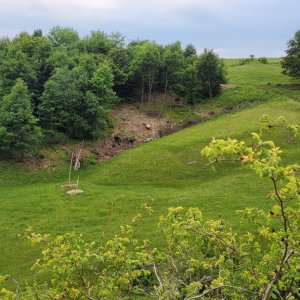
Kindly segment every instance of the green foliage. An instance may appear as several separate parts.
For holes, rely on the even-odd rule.
[[[247,64],[252,62],[253,60],[250,59],[252,58],[244,58],[246,59],[241,59],[239,63],[241,64],[239,65],[242,65]]]
[[[263,64],[267,64],[268,62],[267,58],[265,57],[260,57],[258,58],[258,62],[259,62]]]
[[[2,97],[9,92],[15,83],[17,78],[22,78],[32,92],[34,87],[37,83],[37,74],[27,55],[23,51],[12,45],[6,51],[1,53],[0,74],[0,92],[3,92],[0,95]]]
[[[206,50],[200,55],[199,60],[197,66],[198,75],[200,83],[201,91],[204,96],[212,98],[214,96],[218,95],[221,91],[221,84],[226,83],[224,63],[219,58],[212,50],[208,50],[204,49]]]
[[[47,58],[46,62],[47,66],[52,72],[57,68],[65,68],[63,67],[70,68],[75,67],[76,63],[74,60],[74,57],[70,56],[68,51],[65,49],[59,49],[55,51]]]
[[[108,37],[104,32],[98,31],[92,31],[91,34],[80,42],[80,46],[84,47],[84,49],[91,53],[103,54],[107,54],[110,49],[120,44],[114,42],[110,39]]]
[[[194,63],[187,66],[185,70],[184,77],[184,85],[186,89],[186,93],[188,102],[193,104],[194,106],[196,102],[196,100],[199,96],[201,89],[199,85],[198,68],[197,61],[194,61]]]
[[[26,33],[21,33],[8,43],[6,45],[6,50],[1,53],[0,56],[2,59],[0,64],[1,74],[1,86],[2,84],[4,94],[8,93],[17,78],[22,78],[26,83],[28,87],[32,102],[32,105],[35,113],[44,84],[50,75],[50,71],[46,63],[48,57],[52,51],[52,47],[49,40],[41,35],[30,35]]]
[[[197,52],[194,46],[195,45],[189,44],[185,47],[184,52],[184,57],[187,58],[195,58],[197,56]]]
[[[31,103],[27,87],[22,79],[18,79],[12,88],[10,93],[4,97],[0,105],[0,153],[2,154],[18,155],[22,158],[25,152],[32,152],[33,146],[37,144],[41,136],[40,128],[36,126],[37,120],[32,114]]]
[[[295,79],[299,79],[300,77],[300,30],[298,30],[295,34],[293,39],[291,39],[288,43],[288,48],[286,51],[287,56],[283,58],[282,63],[283,73]]]
[[[112,104],[117,102],[117,97],[114,91],[113,92],[114,78],[111,67],[106,63],[102,63],[104,64],[100,64],[94,73],[92,78],[91,81],[93,91],[97,98],[100,105]]]
[[[110,66],[113,72],[114,78],[114,89],[118,95],[124,97],[128,97],[130,93],[127,89],[128,84],[129,70],[129,54],[127,50],[128,49],[120,48],[111,48],[108,54],[108,56],[111,60],[112,61]]]
[[[13,39],[2,38],[0,42],[0,99],[9,93],[17,78],[22,78],[28,87],[34,116],[39,117],[39,124],[46,130],[66,132],[70,137],[84,138],[93,138],[103,135],[106,126],[103,127],[104,106],[113,104],[117,102],[117,95],[123,102],[137,100],[139,93],[142,103],[148,97],[148,103],[153,101],[153,94],[164,93],[164,97],[159,98],[161,110],[166,102],[173,98],[185,100],[195,105],[197,99],[202,96],[216,96],[220,91],[219,86],[222,81],[212,70],[203,70],[209,66],[205,64],[195,72],[195,63],[198,59],[195,47],[190,44],[183,50],[179,41],[162,47],[154,42],[137,40],[125,45],[124,38],[119,32],[108,34],[101,31],[93,31],[87,36],[81,39],[75,30],[68,27],[54,26],[45,37],[40,29],[30,34],[22,32]],[[58,79],[66,83],[66,92],[61,85],[57,83],[55,88],[52,80],[57,81],[59,70],[64,68],[66,77]],[[60,102],[66,95],[66,101],[73,107],[59,112],[65,104],[59,104],[57,99],[49,99],[54,95],[59,95]],[[97,125],[90,125],[86,117],[92,112],[91,120],[99,119]],[[88,92],[94,94],[98,100],[99,106],[96,110],[92,96]],[[214,54],[207,51],[207,57],[211,56],[210,62],[212,68]],[[204,53],[198,64],[204,63]],[[213,74],[209,79],[204,78],[208,73]],[[97,131],[101,127],[101,134]],[[217,67],[222,70],[221,64]],[[208,91],[208,87],[214,88]],[[88,109],[79,113],[83,109]]]
[[[131,62],[130,69],[132,76],[138,80],[140,86],[141,102],[145,101],[144,100],[144,92],[146,87],[148,90],[148,101],[150,101],[151,97],[152,90],[155,83],[157,73],[161,62],[160,59],[160,52],[159,47],[156,43],[152,42],[145,42],[133,47],[133,58]]]
[[[51,276],[51,283],[31,286],[15,292],[3,289],[2,293],[8,299],[22,298],[45,299],[50,296],[55,299],[65,298],[70,299],[130,299],[143,296],[159,299],[254,299],[268,300],[276,298],[295,299],[299,298],[299,269],[300,257],[298,251],[300,241],[299,226],[300,221],[299,194],[300,185],[299,166],[295,164],[285,166],[281,166],[281,152],[273,141],[262,139],[263,134],[273,128],[284,128],[290,130],[295,137],[299,137],[300,129],[299,125],[288,125],[283,117],[271,121],[267,116],[262,116],[263,125],[259,133],[252,133],[252,141],[248,143],[234,139],[215,139],[202,150],[202,154],[215,162],[228,160],[240,162],[244,166],[255,171],[259,176],[269,178],[274,188],[267,198],[271,206],[268,212],[254,208],[246,208],[238,212],[244,222],[250,222],[253,226],[251,231],[241,234],[230,229],[222,218],[205,221],[199,208],[190,208],[185,210],[181,207],[169,208],[167,214],[159,218],[159,226],[162,228],[167,247],[163,249],[155,249],[147,240],[140,244],[133,236],[133,230],[144,217],[140,214],[136,215],[128,226],[121,226],[121,235],[115,237],[105,243],[87,242],[79,235],[72,233],[60,235],[53,239],[47,235],[36,234],[29,229],[26,236],[34,243],[44,243],[42,258],[37,260],[34,267],[49,272]],[[146,212],[152,213],[152,208],[146,204],[142,206]]]
[[[50,80],[47,81],[39,109],[40,120],[44,127],[53,130],[57,130],[65,132],[71,137],[78,138],[96,138],[102,136],[104,130],[107,126],[107,117],[105,111],[101,105],[109,103],[117,99],[111,89],[112,79],[112,75],[108,72],[110,68],[104,65],[104,67],[99,67],[96,71],[92,80],[89,80],[88,73],[81,68],[75,68],[71,70],[64,68],[57,68]],[[95,94],[89,90],[95,89]]]
[[[64,48],[76,46],[75,45],[78,41],[79,43],[79,36],[77,32],[73,29],[68,27],[54,26],[56,27],[51,28],[48,34],[48,37],[54,47],[66,47]]]
[[[176,43],[165,46],[163,50],[161,60],[161,64],[162,78],[164,89],[164,94],[166,95],[168,91],[173,90],[176,92],[176,85],[181,82],[182,76],[183,75],[184,57],[182,49],[180,44]]]

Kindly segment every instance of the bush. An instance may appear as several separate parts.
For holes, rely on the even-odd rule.
[[[262,63],[263,64],[267,64],[268,62],[267,58],[265,57],[260,57],[259,59],[258,57],[258,62]]]

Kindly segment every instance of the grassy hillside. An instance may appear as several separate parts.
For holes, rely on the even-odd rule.
[[[268,209],[269,204],[265,197],[271,187],[270,183],[252,173],[232,164],[220,164],[215,172],[206,166],[205,161],[200,155],[200,150],[214,137],[218,138],[235,137],[248,140],[250,133],[258,129],[259,125],[258,118],[266,112],[273,117],[283,115],[292,123],[300,123],[300,102],[296,101],[300,93],[290,89],[290,85],[284,85],[288,92],[278,92],[278,83],[285,84],[294,83],[288,77],[281,75],[279,65],[275,63],[268,65],[258,64],[229,67],[228,71],[230,83],[239,85],[228,90],[215,101],[215,107],[225,102],[234,103],[263,98],[264,102],[241,111],[225,115],[147,144],[141,145],[110,160],[88,168],[80,170],[81,187],[86,193],[72,197],[65,194],[59,186],[67,181],[67,166],[59,167],[55,170],[30,171],[10,162],[0,162],[1,169],[0,178],[1,187],[0,200],[0,273],[8,273],[22,280],[28,276],[30,266],[38,254],[38,249],[32,248],[24,238],[19,236],[28,226],[32,226],[35,231],[56,234],[74,230],[83,233],[87,239],[98,239],[104,231],[104,240],[117,233],[120,225],[128,223],[135,214],[141,211],[141,205],[147,203],[155,209],[151,216],[147,216],[138,228],[136,234],[138,238],[149,238],[158,246],[162,246],[156,225],[157,217],[166,212],[166,208],[172,206],[196,206],[202,209],[206,217],[217,217],[221,214],[232,226],[239,230],[249,229],[248,224],[240,224],[234,214],[235,209],[254,206]],[[300,142],[287,138],[286,133],[280,132],[275,141],[284,149],[284,161],[299,162]],[[187,164],[193,161],[198,161],[193,164]],[[269,138],[275,138],[272,133]]]

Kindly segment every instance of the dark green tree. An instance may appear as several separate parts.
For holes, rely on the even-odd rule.
[[[6,51],[7,51],[7,50],[9,47],[11,43],[11,40],[7,37],[1,37],[0,40],[0,54],[2,51],[2,53]]]
[[[293,39],[289,40],[288,44],[287,42],[288,47],[286,51],[287,56],[283,58],[282,63],[283,73],[295,79],[299,79],[300,77],[300,30],[298,30],[295,34]]]
[[[114,47],[115,43],[115,42],[109,39],[109,38],[104,32],[100,31],[92,31],[90,35],[90,36],[85,37],[84,39],[80,41],[80,47],[86,51],[91,53],[102,54],[107,54],[110,49]]]
[[[11,155],[18,156],[22,159],[25,153],[33,151],[33,146],[37,144],[41,136],[40,128],[37,125],[37,120],[32,113],[31,102],[27,87],[22,79],[18,79],[12,88],[10,94],[6,95],[3,99],[0,106],[0,151],[2,155]]]
[[[166,97],[166,95],[170,89],[174,89],[176,84],[177,84],[181,81],[182,73],[183,73],[184,59],[183,52],[180,43],[175,43],[173,44],[168,45],[163,49],[162,56],[162,75],[163,79],[162,80],[164,83],[164,97]]]
[[[58,49],[51,54],[46,61],[46,63],[47,67],[51,70],[52,74],[56,67],[57,68],[63,68],[65,67],[70,69],[76,66],[76,61],[75,63],[74,57],[70,52],[65,49]]]
[[[184,72],[184,80],[185,96],[188,102],[195,106],[196,102],[196,99],[199,98],[201,88],[199,84],[198,69],[197,62],[195,59],[194,63],[189,64],[186,68]]]
[[[108,125],[108,117],[102,105],[110,103],[114,100],[115,95],[111,89],[111,73],[106,73],[110,68],[99,68],[94,72],[94,76],[91,80],[87,71],[81,65],[71,70],[64,68],[58,68],[45,85],[45,89],[39,109],[40,120],[43,127],[51,131],[58,131],[65,132],[69,137],[76,138],[96,138],[103,135],[104,130]],[[91,92],[94,88],[95,93]]]
[[[17,78],[22,78],[28,87],[30,93],[33,93],[38,82],[37,77],[37,73],[30,61],[29,57],[24,52],[14,45],[12,44],[5,52],[0,54],[0,89],[2,92],[1,96],[3,97],[5,94],[9,93],[15,82]]]
[[[39,117],[41,125],[45,128],[52,130],[64,130],[68,131],[70,115],[69,110],[66,110],[73,100],[77,98],[77,92],[75,78],[74,74],[69,69],[65,68],[57,68],[54,73],[46,83],[44,92],[42,96],[40,105],[39,106]]]
[[[110,65],[114,76],[114,89],[118,95],[118,96],[126,98],[130,92],[128,88],[129,67],[130,61],[129,54],[126,48],[115,47],[109,50],[108,56],[111,61]]]
[[[88,78],[92,78],[94,73],[96,70],[99,64],[102,63],[103,59],[103,58],[98,56],[91,53],[80,53],[77,58],[74,57],[74,61],[76,60],[77,62],[77,68],[81,69],[83,73],[86,73],[88,77]]]
[[[200,55],[197,67],[198,71],[198,75],[202,94],[205,97],[210,97],[210,99],[217,95],[221,92],[221,84],[224,84],[226,81],[226,76],[225,67],[223,61],[211,50],[205,49],[203,53]]]
[[[187,58],[192,58],[197,56],[197,52],[193,44],[189,44],[185,47],[184,52],[184,57]]]
[[[43,36],[43,32],[42,29],[35,29],[32,35],[34,37],[42,37]]]
[[[133,75],[139,83],[141,94],[141,101],[144,102],[145,87],[148,88],[148,101],[150,101],[153,89],[161,62],[160,51],[159,47],[156,43],[152,42],[144,42],[135,46],[134,45],[135,49],[134,54],[132,59],[130,68]]]
[[[13,48],[18,50],[25,54],[28,60],[31,67],[34,71],[36,75],[36,81],[31,83],[28,78],[23,78],[27,84],[31,95],[32,101],[34,105],[33,107],[34,109],[38,106],[41,95],[43,91],[44,84],[48,79],[50,77],[51,71],[47,63],[47,60],[51,54],[53,50],[53,48],[48,38],[42,36],[41,30],[36,30],[32,35],[27,34],[29,33],[24,32],[20,34],[15,38],[13,40]]]

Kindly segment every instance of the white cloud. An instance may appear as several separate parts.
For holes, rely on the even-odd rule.
[[[68,26],[72,27],[82,35],[87,34],[92,30],[100,29],[107,32],[120,31],[131,39],[139,38],[154,39],[162,43],[180,40],[184,43],[191,42],[200,47],[216,48],[223,47],[220,51],[227,56],[235,56],[239,53],[245,53],[249,48],[265,49],[270,53],[278,50],[278,45],[285,47],[285,43],[295,30],[299,29],[299,20],[300,0],[162,0],[0,0],[0,35],[7,35],[12,36],[21,31],[25,30],[29,32],[36,28],[41,28],[46,32],[55,25]]]
[[[90,16],[92,17],[97,15],[103,19],[108,20],[128,19],[134,16],[138,18],[145,18],[165,15],[166,18],[170,17],[172,13],[180,13],[180,11],[187,8],[192,9],[221,11],[227,7],[233,0],[224,1],[222,0],[146,0],[63,0],[18,0],[2,1],[0,0],[1,8],[0,16],[6,13],[16,13],[17,9],[18,14],[35,15],[40,15],[53,14],[53,16],[63,16],[68,19],[74,19]]]

